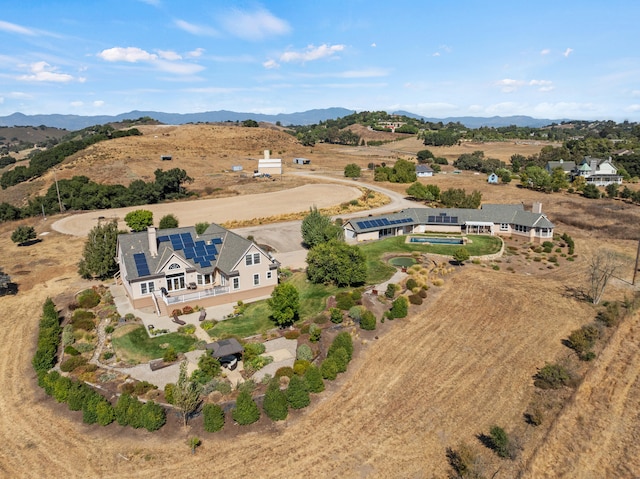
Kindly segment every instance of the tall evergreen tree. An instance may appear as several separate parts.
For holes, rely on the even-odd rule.
[[[117,270],[117,265],[115,261],[118,230],[116,220],[105,223],[100,223],[93,228],[89,233],[83,252],[83,256],[78,265],[78,271],[81,276],[85,278],[98,278],[103,279],[112,276]]]
[[[310,397],[304,380],[295,374],[290,380],[286,393],[287,402],[294,409],[301,409],[307,407],[310,403]]]
[[[309,391],[313,393],[319,393],[324,391],[325,387],[321,372],[316,366],[312,365],[311,364],[305,373],[304,378],[307,384]]]
[[[260,411],[258,407],[248,391],[244,390],[240,392],[236,401],[236,408],[233,410],[232,415],[234,421],[241,425],[248,425],[257,421],[260,417]]]
[[[263,402],[263,409],[266,415],[273,421],[277,421],[286,419],[288,412],[288,407],[287,398],[284,392],[281,391],[279,385],[279,380],[274,377],[269,383]]]

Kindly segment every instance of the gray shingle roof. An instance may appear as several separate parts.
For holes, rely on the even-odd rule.
[[[156,241],[158,253],[155,257],[150,254],[148,232],[131,233],[118,235],[118,243],[127,272],[129,281],[144,277],[151,277],[158,275],[167,262],[174,254],[183,260],[191,267],[201,274],[208,274],[217,269],[228,275],[232,272],[236,265],[244,256],[253,243],[246,239],[213,223],[203,234],[197,235],[194,227],[184,227],[160,230],[156,230]],[[174,249],[170,241],[157,241],[160,237],[187,233],[193,241],[201,241],[215,244],[217,252],[214,258],[208,266],[203,266],[192,258],[186,258],[185,249]],[[150,274],[140,274],[133,255],[143,255]]]

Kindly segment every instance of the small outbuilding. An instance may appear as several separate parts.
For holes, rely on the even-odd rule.
[[[241,355],[244,350],[243,346],[239,343],[237,339],[233,338],[230,338],[217,341],[212,343],[208,343],[205,347],[206,350],[211,351],[211,356],[215,358],[220,358],[225,356],[236,355]]]
[[[271,159],[269,154],[269,150],[264,150],[264,159],[258,159],[258,173],[261,175],[268,175],[273,176],[282,174],[282,159]]]
[[[232,169],[233,172],[238,172],[243,170],[243,167],[240,165],[233,165],[231,169]]]
[[[307,165],[308,165],[312,162],[311,161],[310,159],[302,158],[294,158],[293,161],[294,164]]]
[[[499,180],[499,178],[497,174],[496,173],[492,173],[488,176],[487,181],[490,184],[498,184]]]
[[[161,155],[161,160],[164,161],[170,161],[172,160],[172,156],[170,155]]]

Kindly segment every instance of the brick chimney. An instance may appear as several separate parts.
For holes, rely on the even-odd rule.
[[[541,214],[542,212],[542,203],[540,202],[533,202],[532,208],[532,212],[534,213]]]
[[[152,257],[156,257],[158,253],[157,245],[157,241],[156,228],[152,226],[151,226],[147,228],[149,248],[149,251]]]

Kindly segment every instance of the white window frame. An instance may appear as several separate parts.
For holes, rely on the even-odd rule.
[[[257,273],[253,275],[253,285],[255,286],[259,286],[260,284],[260,275],[261,274]]]
[[[509,231],[509,224],[507,223],[501,223],[500,226],[500,231]]]
[[[253,256],[253,264],[255,265],[260,264],[260,253],[254,253]]]
[[[266,272],[266,279],[268,280],[272,279],[272,270],[271,272],[270,270]]]
[[[152,280],[151,282],[144,282],[140,283],[140,290],[142,295],[152,294],[155,290],[155,284]]]
[[[238,277],[234,277],[232,282],[234,291],[235,290],[240,289],[240,278]]]
[[[181,265],[177,263],[173,263],[167,268],[170,270],[172,270],[181,269]]]

